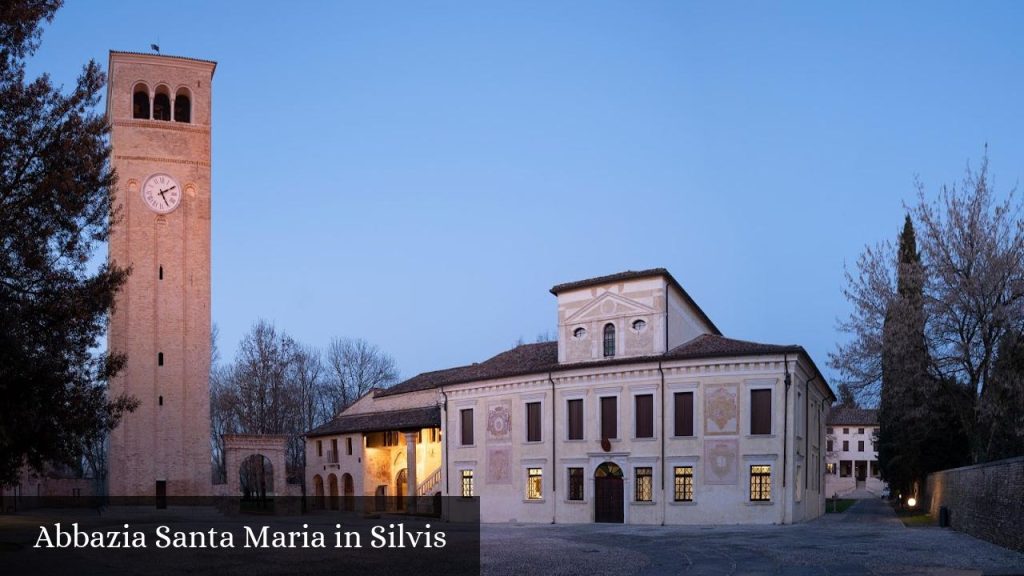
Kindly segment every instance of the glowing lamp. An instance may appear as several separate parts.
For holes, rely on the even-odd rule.
[[[911,497],[907,499],[907,503],[909,507],[913,507],[916,506],[917,502],[916,498]]]

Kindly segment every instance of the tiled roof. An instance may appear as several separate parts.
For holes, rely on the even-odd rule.
[[[347,415],[343,414],[305,434],[309,437],[356,432],[367,432],[408,429],[409,430],[441,426],[440,409],[437,405],[417,408]]]
[[[378,392],[376,396],[386,396],[430,389],[456,384],[489,380],[509,377],[623,364],[706,358],[806,353],[801,346],[764,344],[727,338],[718,335],[704,334],[661,355],[605,359],[588,362],[558,364],[557,341],[522,345],[497,355],[481,363],[432,372],[422,373],[390,388]]]
[[[158,53],[148,52],[126,51],[110,50],[110,55],[120,54],[125,55],[147,56],[167,58],[180,60],[197,62],[207,64],[212,64],[215,68],[217,64],[216,61],[182,56],[170,55]]]
[[[560,284],[551,288],[550,292],[556,296],[562,292],[616,282],[654,277],[664,277],[670,285],[676,288],[687,302],[707,324],[716,335],[721,335],[721,331],[714,324],[706,314],[696,303],[674,277],[664,268],[654,268],[646,270],[634,271],[630,270],[613,274]]]
[[[827,420],[827,425],[831,426],[844,425],[859,425],[878,426],[878,414],[876,409],[865,409],[850,407],[835,407],[831,411]]]

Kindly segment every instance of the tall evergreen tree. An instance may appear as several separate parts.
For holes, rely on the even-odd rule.
[[[905,494],[910,493],[914,481],[923,475],[919,448],[922,443],[921,427],[917,425],[925,415],[924,397],[927,387],[928,356],[924,331],[925,323],[923,300],[924,271],[917,248],[913,224],[908,214],[899,241],[897,276],[897,292],[887,306],[882,333],[882,379],[879,408],[878,458],[883,477],[895,491]]]
[[[127,272],[106,264],[91,272],[88,265],[95,244],[106,240],[111,212],[109,192],[116,180],[108,165],[107,122],[95,109],[106,77],[95,62],[89,62],[71,91],[65,94],[44,75],[26,82],[25,61],[38,47],[41,22],[50,21],[61,2],[53,0],[11,0],[0,3],[0,289],[0,484],[13,481],[23,463],[39,468],[46,462],[70,462],[82,454],[84,444],[95,443],[135,402],[128,397],[107,398],[105,382],[122,366],[122,359],[97,356],[95,350],[105,329],[106,315]]]

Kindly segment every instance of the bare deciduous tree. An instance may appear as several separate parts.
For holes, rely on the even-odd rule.
[[[394,359],[376,346],[362,339],[335,338],[328,347],[326,360],[328,389],[325,397],[327,410],[333,416],[372,389],[386,387],[397,382],[399,374]]]
[[[918,182],[916,203],[909,208],[919,235],[924,278],[923,305],[926,341],[931,379],[938,384],[937,394],[948,394],[972,440],[975,459],[985,459],[988,432],[994,423],[980,422],[994,415],[988,391],[999,345],[1007,334],[1024,329],[1024,221],[1014,189],[1002,200],[997,200],[989,176],[987,154],[977,172],[968,167],[961,184],[942,187],[934,201],[929,201],[924,186]],[[895,276],[896,256],[890,243],[867,248],[858,261],[855,273],[847,272],[844,294],[854,307],[848,319],[840,323],[839,327],[851,337],[830,356],[830,365],[840,373],[840,382],[851,386],[861,398],[877,398],[881,379],[883,326],[896,292]],[[962,401],[965,388],[975,401]]]

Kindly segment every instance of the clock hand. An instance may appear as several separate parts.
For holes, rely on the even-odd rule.
[[[161,190],[159,193],[165,204],[165,206],[169,206],[169,205],[165,196],[165,190]]]

